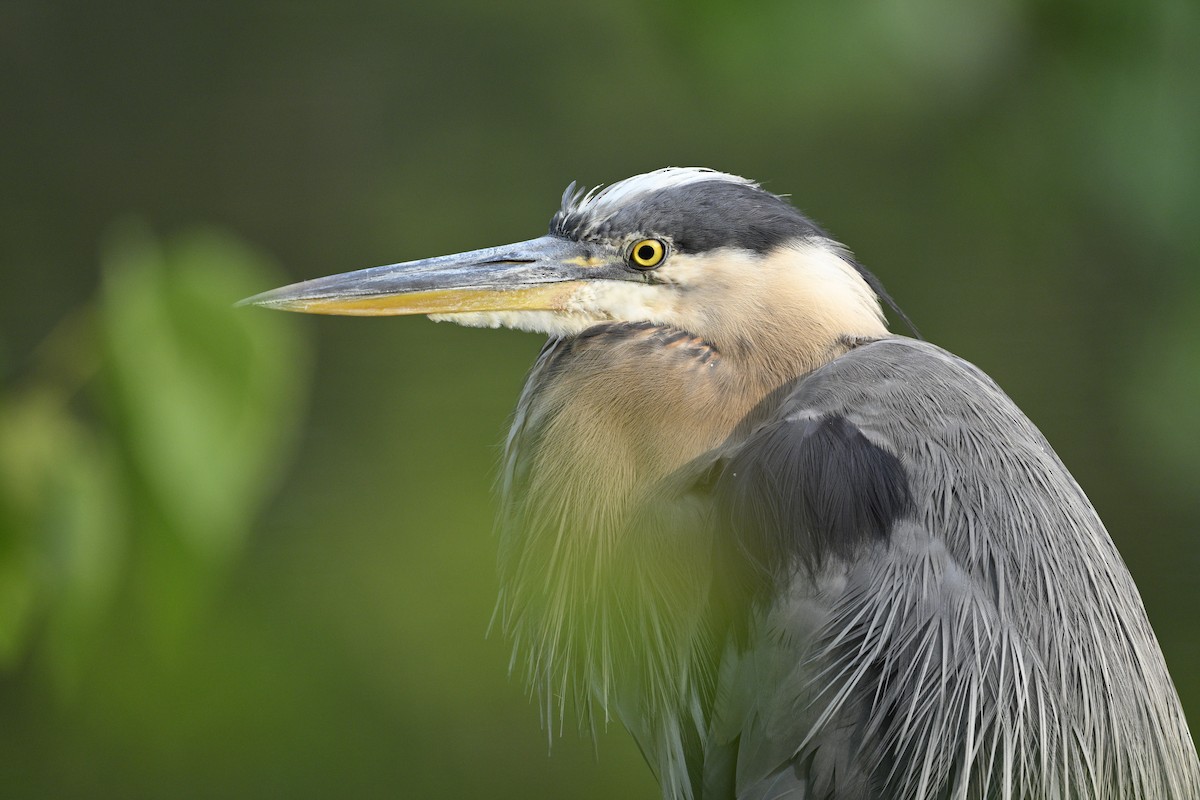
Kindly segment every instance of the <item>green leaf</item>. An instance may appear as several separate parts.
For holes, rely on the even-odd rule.
[[[206,229],[177,237],[162,248],[141,228],[128,224],[112,236],[105,250],[101,318],[107,375],[112,389],[113,407],[138,479],[146,486],[168,528],[192,554],[215,563],[226,560],[238,549],[274,477],[297,421],[304,390],[305,354],[293,318],[233,307],[234,301],[281,281],[281,276],[265,257],[224,234]]]
[[[79,676],[80,656],[113,596],[123,547],[121,490],[114,457],[109,446],[70,416],[63,396],[52,387],[38,386],[0,407],[0,665],[11,666],[24,656],[33,639],[34,621],[43,617],[49,627],[48,648],[49,665],[60,688],[68,688]]]

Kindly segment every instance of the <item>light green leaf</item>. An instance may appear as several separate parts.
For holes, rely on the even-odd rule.
[[[177,237],[161,249],[146,231],[129,224],[114,235],[105,251],[101,322],[114,407],[134,468],[154,499],[163,519],[193,554],[221,562],[238,548],[273,478],[299,413],[306,363],[294,319],[233,307],[234,301],[281,281],[278,273],[265,257],[217,231],[200,231]]]

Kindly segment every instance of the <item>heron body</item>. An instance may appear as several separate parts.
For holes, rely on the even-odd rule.
[[[787,203],[743,178],[697,169],[667,169],[629,179],[596,193],[567,193],[547,237],[500,248],[317,279],[251,298],[260,305],[321,313],[423,313],[469,325],[506,325],[550,334],[520,397],[506,449],[498,615],[552,730],[572,705],[588,721],[616,716],[629,728],[662,786],[664,798],[788,798],[808,800],[1151,800],[1200,797],[1200,765],[1172,682],[1132,579],[1088,499],[1035,427],[982,371],[932,344],[889,334],[880,308],[881,286],[848,252]]]

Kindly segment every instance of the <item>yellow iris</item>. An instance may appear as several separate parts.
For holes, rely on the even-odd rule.
[[[667,250],[665,243],[657,239],[645,239],[634,244],[630,251],[630,259],[634,266],[644,269],[650,269],[658,266],[664,260]]]

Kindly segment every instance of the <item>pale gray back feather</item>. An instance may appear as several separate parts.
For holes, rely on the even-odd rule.
[[[832,559],[818,576],[796,570],[788,588],[758,613],[745,651],[730,650],[723,661],[712,716],[711,765],[721,765],[720,747],[736,747],[737,798],[786,797],[811,800],[1152,800],[1200,797],[1200,768],[1179,702],[1133,581],[1091,504],[1038,431],[992,381],[977,368],[932,345],[895,337],[859,348],[803,378],[779,411],[787,419],[834,414],[847,418],[874,443],[901,457],[911,484],[916,513],[896,526],[890,541],[851,563]],[[715,785],[728,781],[718,770],[708,777]]]

